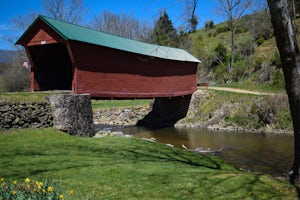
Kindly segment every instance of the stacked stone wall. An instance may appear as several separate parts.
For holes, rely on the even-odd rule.
[[[93,121],[93,114],[91,104],[91,99],[89,95],[73,95],[53,95],[45,98],[45,102],[33,103],[20,103],[0,102],[0,130],[14,129],[19,128],[30,128],[53,127],[68,133],[72,135],[83,136],[94,136],[95,134],[94,126]]]
[[[27,128],[31,127],[35,128],[46,127],[50,127],[53,125],[53,121],[52,110],[50,105],[48,102],[30,103],[16,103],[4,102],[0,102],[0,130],[2,129],[23,128]]]

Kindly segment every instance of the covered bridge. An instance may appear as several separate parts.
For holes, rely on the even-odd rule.
[[[196,89],[196,76],[197,66],[200,61],[182,49],[173,48],[145,43],[124,38],[101,32],[88,28],[68,23],[43,16],[39,16],[19,39],[16,43],[24,46],[27,54],[31,63],[31,91],[42,90],[71,90],[76,94],[88,93],[95,98],[147,98],[183,96],[192,94]]]

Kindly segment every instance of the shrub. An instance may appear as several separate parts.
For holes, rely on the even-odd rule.
[[[239,49],[240,55],[242,58],[245,57],[249,56],[253,54],[254,54],[255,48],[254,44],[252,43],[250,38],[246,38],[240,42],[239,45]]]
[[[281,70],[280,69],[276,69],[272,75],[272,82],[271,84],[273,88],[279,89],[283,89],[285,86],[285,82],[283,74]]]
[[[211,19],[210,21],[206,21],[205,24],[205,30],[209,30],[213,28],[214,28],[214,23]]]
[[[232,81],[237,82],[238,82],[245,77],[245,76],[247,72],[247,66],[244,60],[237,60],[235,63],[234,68],[232,72]]]
[[[217,47],[215,48],[215,52],[216,52],[218,57],[221,61],[225,61],[226,59],[227,50],[225,46],[224,47],[223,43],[219,43]]]
[[[215,78],[218,83],[221,84],[227,82],[224,80],[228,79],[229,75],[227,71],[224,66],[220,65],[216,68],[216,69],[214,73]]]
[[[226,32],[230,30],[228,26],[223,26],[218,28],[217,28],[215,33],[214,36],[218,35],[218,34]]]
[[[281,61],[280,56],[278,51],[276,51],[273,55],[271,60],[273,65],[274,65],[278,68],[282,67],[281,66]]]
[[[257,46],[258,46],[262,45],[265,41],[266,40],[262,37],[261,37],[257,39],[256,42]]]
[[[55,200],[64,199],[65,197],[63,193],[62,195],[59,185],[54,181],[51,182],[47,181],[43,181],[43,182],[31,180],[29,178],[25,178],[23,182],[19,182],[16,180],[10,183],[6,182],[4,178],[0,178],[0,199],[2,200],[21,199],[42,200]],[[69,193],[65,195],[71,195],[73,194],[73,190],[70,190]]]

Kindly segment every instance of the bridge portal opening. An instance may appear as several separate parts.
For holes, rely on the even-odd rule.
[[[34,69],[34,76],[35,84],[37,84],[37,90],[45,91],[46,90],[72,90],[73,69],[72,64],[66,45],[61,43],[52,44],[33,46],[28,47],[32,60]]]

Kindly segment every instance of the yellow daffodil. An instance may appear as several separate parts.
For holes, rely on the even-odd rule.
[[[16,195],[16,191],[14,189],[11,193],[12,195]]]
[[[35,182],[35,183],[38,188],[38,190],[41,190],[42,189],[43,183],[38,181]]]
[[[25,183],[30,183],[30,179],[28,177],[25,179]]]
[[[69,194],[73,195],[71,194],[74,194],[74,190],[71,190],[70,189]]]
[[[60,196],[59,194],[59,199],[63,199],[64,197],[65,196],[61,194]]]
[[[4,182],[4,178],[0,178],[0,182]]]
[[[17,185],[17,180],[13,181],[13,184],[16,185]]]
[[[47,189],[48,192],[53,192],[54,191],[54,187],[49,186]]]

